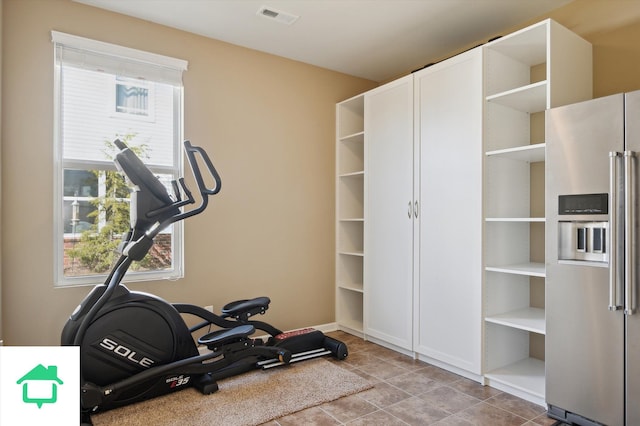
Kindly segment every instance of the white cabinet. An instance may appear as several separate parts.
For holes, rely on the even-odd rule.
[[[545,337],[544,198],[544,111],[549,108],[588,99],[592,96],[592,45],[553,21],[546,20],[343,102],[337,105],[337,135],[336,314],[339,328],[377,340],[431,362],[539,404],[544,405],[544,353]]]
[[[414,350],[429,361],[479,376],[481,372],[482,322],[482,113],[483,104],[482,49],[474,49],[415,73],[415,130],[416,150],[419,160],[419,172],[415,177],[420,200],[418,246],[416,257]]]
[[[484,282],[484,373],[488,384],[542,405],[545,397],[544,337],[545,333],[544,290],[544,161],[545,155],[544,132],[544,109],[591,98],[592,86],[591,45],[554,21],[547,20],[489,43],[483,47],[485,99],[484,142],[485,157],[484,178],[484,213],[485,221],[484,258],[485,265]]]
[[[360,336],[363,330],[363,267],[364,245],[364,108],[364,96],[360,95],[340,103],[336,106],[336,131],[337,135],[336,158],[336,170],[337,174],[336,189],[336,321],[340,328]]]
[[[481,372],[482,337],[482,49],[475,49],[338,104],[337,265],[337,314],[339,327],[348,331],[355,331],[368,338],[406,352],[413,352],[422,359],[479,380]],[[357,125],[344,128],[353,120]]]
[[[482,202],[482,51],[476,49],[365,93],[365,171],[364,282],[364,335],[401,349],[413,351],[426,360],[475,376],[481,375]]]
[[[413,189],[414,176],[413,131],[413,76],[410,75],[365,93],[365,176],[364,297],[364,329],[365,335],[410,351],[412,347],[413,266],[414,262],[413,235],[415,203]]]

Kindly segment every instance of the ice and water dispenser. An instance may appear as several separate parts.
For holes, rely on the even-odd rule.
[[[558,199],[558,214],[560,219],[558,223],[558,260],[570,261],[608,262],[609,258],[607,243],[609,236],[609,220],[602,220],[608,216],[608,193],[598,194],[560,195]],[[595,220],[585,220],[585,217],[593,216]]]

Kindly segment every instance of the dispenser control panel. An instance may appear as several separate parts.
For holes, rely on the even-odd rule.
[[[607,247],[608,231],[608,222],[604,221],[558,221],[558,238],[558,252],[559,260],[591,261],[594,262],[608,262],[608,251]]]
[[[608,247],[609,229],[608,215],[609,211],[609,198],[607,193],[593,193],[589,194],[558,195],[558,215],[561,220],[558,221],[558,260],[562,261],[595,262],[607,263],[609,259]]]
[[[600,193],[596,194],[559,195],[558,199],[558,215],[580,215],[585,214],[589,215],[598,214],[608,214],[608,193]]]

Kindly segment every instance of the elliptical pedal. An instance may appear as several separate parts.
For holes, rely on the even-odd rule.
[[[305,360],[319,357],[331,354],[331,351],[323,348],[312,350],[295,354],[292,354],[289,364]],[[276,359],[271,359],[267,360],[261,361],[256,364],[264,370],[271,368],[280,366],[286,364]]]

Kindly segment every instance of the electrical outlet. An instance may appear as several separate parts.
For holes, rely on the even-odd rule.
[[[204,306],[204,309],[208,311],[213,313],[213,306],[211,305],[207,305],[209,306]]]

